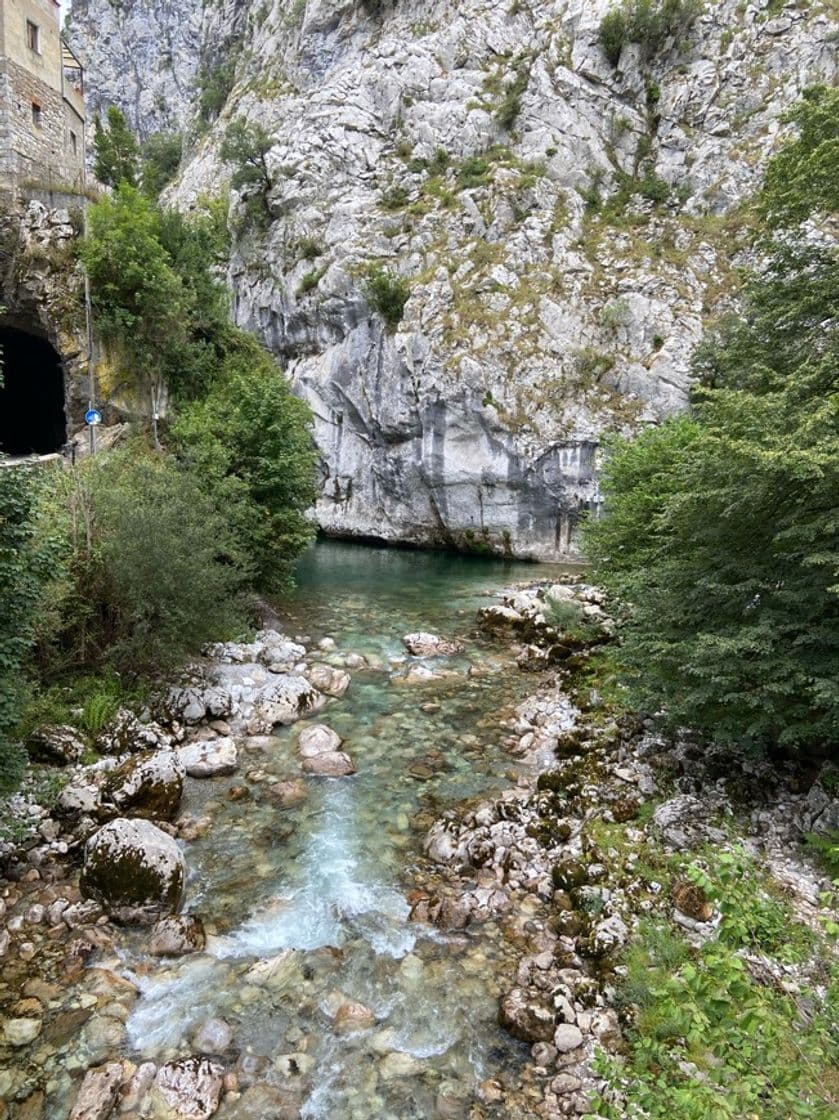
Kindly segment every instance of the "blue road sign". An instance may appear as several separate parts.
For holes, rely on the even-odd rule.
[[[101,412],[96,409],[91,408],[86,413],[84,418],[86,423],[90,426],[95,426],[101,424],[103,418]]]

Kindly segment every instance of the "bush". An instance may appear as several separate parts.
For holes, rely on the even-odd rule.
[[[53,576],[52,603],[57,625],[43,640],[41,662],[55,671],[65,665],[94,667],[105,664],[128,674],[158,673],[177,666],[209,640],[227,636],[242,628],[245,621],[241,595],[250,574],[250,562],[234,532],[235,512],[226,510],[208,492],[202,481],[168,456],[148,452],[139,444],[125,450],[95,457],[71,471],[56,472],[45,518],[52,522],[52,531],[63,539],[62,563]]]
[[[274,183],[267,161],[267,156],[274,144],[274,139],[262,125],[237,119],[228,126],[220,150],[221,158],[234,166],[230,185],[244,196],[248,213],[258,225],[268,223],[272,217],[269,199]]]
[[[514,78],[505,85],[503,97],[495,113],[497,122],[507,131],[512,129],[520,113],[522,97],[528,86],[530,75],[529,64],[523,64],[518,67]]]
[[[639,44],[645,57],[649,58],[662,48],[668,38],[688,31],[703,8],[700,0],[622,0],[621,4],[610,9],[601,22],[599,32],[600,43],[611,65],[617,66],[624,46],[631,42]]]
[[[382,269],[374,269],[369,275],[366,287],[367,297],[373,309],[381,315],[385,322],[389,331],[393,331],[402,320],[405,306],[410,296],[410,288],[406,281]]]
[[[201,121],[207,124],[216,119],[224,107],[235,84],[237,59],[237,51],[230,51],[229,57],[224,61],[214,65],[205,65],[200,68],[197,77],[199,113]]]

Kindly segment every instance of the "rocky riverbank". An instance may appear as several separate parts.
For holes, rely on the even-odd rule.
[[[657,734],[652,720],[622,713],[598,693],[596,678],[585,672],[592,647],[612,630],[596,590],[582,585],[519,589],[479,615],[479,624],[514,645],[522,669],[556,662],[510,724],[509,753],[530,766],[502,796],[448,811],[430,828],[423,846],[431,866],[413,912],[445,929],[467,929],[484,920],[497,920],[521,957],[498,1008],[500,1022],[515,1037],[531,1045],[531,1063],[525,1079],[528,1108],[548,1118],[589,1114],[595,1100],[611,1101],[622,1117],[621,1096],[604,1078],[597,1053],[623,1055],[636,1010],[620,988],[627,974],[623,954],[642,922],[660,918],[697,947],[716,938],[727,906],[714,892],[715,852],[729,852],[736,868],[748,868],[752,880],[738,885],[771,906],[776,898],[788,914],[790,941],[803,926],[818,940],[801,959],[744,950],[742,956],[751,977],[790,992],[826,992],[823,932],[836,922],[836,899],[827,873],[804,854],[802,837],[839,828],[836,770],[829,762],[808,772],[791,763],[780,766],[695,740],[687,733],[670,739]],[[555,601],[577,603],[597,625],[598,635],[569,643],[548,622]],[[503,1100],[508,1087],[493,1078],[482,1087],[484,1100]]]

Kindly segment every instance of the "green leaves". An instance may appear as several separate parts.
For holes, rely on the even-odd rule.
[[[836,740],[839,719],[839,519],[839,267],[835,248],[808,236],[787,234],[770,245],[763,267],[746,282],[743,315],[722,324],[703,346],[695,363],[701,381],[694,394],[693,413],[610,448],[604,482],[607,516],[590,526],[586,538],[596,575],[614,595],[623,613],[621,658],[637,704],[662,714],[669,726],[689,725],[718,740],[759,747],[817,751]]]
[[[797,127],[797,137],[785,145],[770,162],[759,198],[760,211],[769,226],[775,228],[797,225],[815,212],[834,215],[839,207],[839,90],[817,85],[805,91],[802,100],[783,118]]]

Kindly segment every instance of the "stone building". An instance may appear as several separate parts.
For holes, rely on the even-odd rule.
[[[16,185],[79,192],[84,188],[85,132],[84,71],[81,63],[63,39],[60,27],[60,6],[56,0],[0,0],[0,185],[8,188]]]

